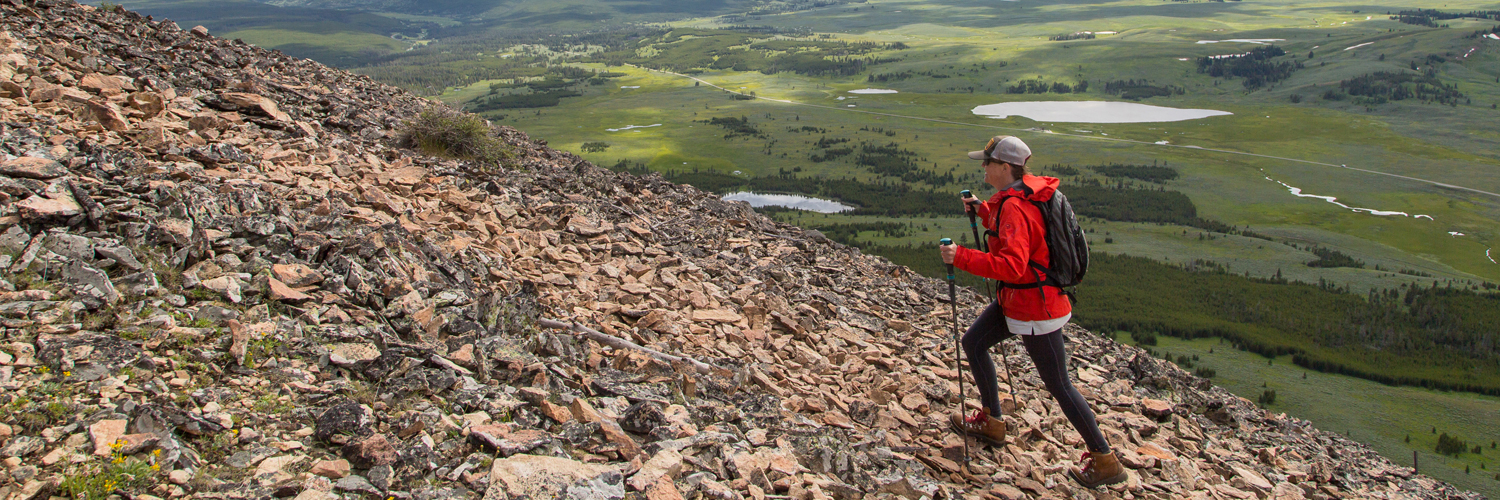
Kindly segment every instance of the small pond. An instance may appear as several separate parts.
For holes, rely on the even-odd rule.
[[[1036,121],[1047,122],[1115,123],[1135,123],[1180,121],[1232,114],[1228,112],[1204,109],[1184,109],[1125,102],[1091,101],[1024,101],[977,106],[972,110],[974,114],[998,119],[1013,116],[1022,116]]]
[[[777,206],[823,213],[836,213],[852,210],[856,208],[833,201],[798,195],[776,194],[765,194],[749,192],[737,192],[722,196],[725,201],[741,201],[748,202],[752,207]]]

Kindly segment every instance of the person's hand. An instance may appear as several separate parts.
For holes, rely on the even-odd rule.
[[[976,213],[976,205],[979,200],[971,195],[966,197],[961,197],[961,201],[962,201],[964,205],[964,209],[965,213],[971,215]]]
[[[949,245],[940,245],[940,254],[942,259],[945,264],[952,264],[955,260],[957,245],[955,244],[951,244]]]

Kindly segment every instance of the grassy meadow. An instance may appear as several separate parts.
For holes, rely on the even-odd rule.
[[[1139,344],[1126,332],[1116,332],[1117,340],[1153,350],[1158,356],[1189,357],[1191,369],[1206,368],[1215,371],[1213,383],[1254,401],[1267,390],[1275,390],[1276,400],[1265,408],[1310,421],[1320,429],[1339,433],[1371,446],[1396,463],[1411,466],[1413,450],[1418,453],[1421,472],[1492,497],[1500,493],[1500,451],[1490,445],[1500,439],[1500,432],[1495,425],[1495,415],[1500,414],[1500,398],[1405,387],[1394,387],[1350,377],[1320,373],[1294,366],[1288,356],[1269,358],[1234,349],[1214,338],[1184,340],[1157,336],[1155,346]],[[1440,432],[1481,446],[1481,454],[1467,453],[1452,457],[1433,452]]]

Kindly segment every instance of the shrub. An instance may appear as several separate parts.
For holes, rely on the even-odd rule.
[[[142,493],[151,485],[161,483],[160,466],[157,462],[161,450],[155,450],[144,460],[124,456],[119,452],[124,443],[122,440],[109,444],[112,452],[104,464],[90,463],[68,470],[64,478],[58,485],[58,491],[67,496],[80,499],[99,499],[108,497],[116,493]]]
[[[416,149],[427,154],[470,160],[486,164],[496,165],[510,156],[510,148],[505,142],[494,135],[488,123],[478,116],[461,112],[447,107],[435,106],[425,110],[414,120],[406,123],[398,140],[398,146]]]
[[[1446,433],[1442,433],[1439,437],[1437,444],[1434,451],[1439,454],[1452,456],[1456,457],[1460,454],[1470,451],[1466,442],[1459,438],[1450,436]]]
[[[1259,396],[1258,401],[1262,406],[1268,406],[1274,404],[1276,399],[1276,390],[1265,390],[1261,396]]]
[[[1157,338],[1155,333],[1151,332],[1132,332],[1131,337],[1137,344],[1154,346],[1157,345]]]
[[[1194,375],[1195,375],[1201,378],[1212,378],[1216,377],[1216,370],[1211,368],[1203,367],[1199,367],[1194,371]]]

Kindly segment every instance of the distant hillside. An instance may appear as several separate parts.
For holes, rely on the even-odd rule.
[[[963,442],[945,429],[946,414],[973,404],[960,388],[945,284],[664,178],[611,172],[508,127],[496,127],[370,79],[125,11],[46,0],[0,3],[0,405],[0,498],[387,498],[391,499],[648,498],[1116,498],[1479,498],[1379,457],[1365,445],[1258,407],[1143,351],[1074,327],[1068,330],[1078,383],[1129,471],[1129,482],[1086,491],[1065,476],[1081,445],[1035,375],[1020,369],[1006,382],[1008,421],[1016,431],[1004,446],[974,446],[966,467]],[[967,292],[955,300],[967,316],[986,301]],[[1025,357],[1012,342],[1000,354],[1023,368]]]

